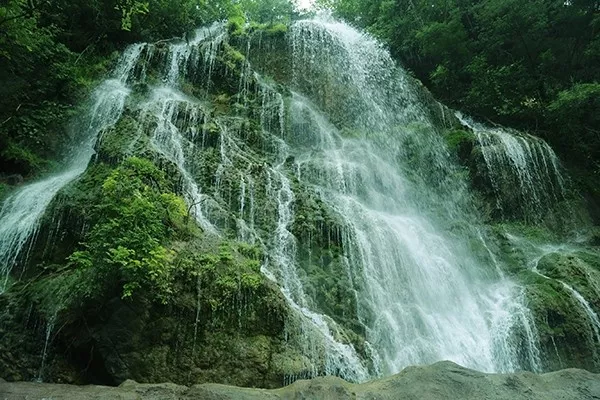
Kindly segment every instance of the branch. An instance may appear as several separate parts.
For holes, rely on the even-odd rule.
[[[10,121],[13,117],[14,116],[11,116],[9,117],[1,123],[0,122],[0,126],[4,125]],[[23,104],[21,104],[23,103],[19,104],[15,111],[15,113],[19,111]]]
[[[190,222],[189,221],[191,214],[192,209],[201,204],[201,200],[197,202],[193,203],[188,207],[187,214],[184,220],[185,225],[186,225]]]

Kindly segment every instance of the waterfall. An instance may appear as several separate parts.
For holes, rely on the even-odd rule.
[[[459,242],[470,237],[458,238],[448,234],[443,227],[458,218],[468,221],[469,217],[458,209],[468,207],[468,198],[459,182],[432,187],[428,183],[455,169],[425,109],[403,71],[396,68],[389,55],[378,43],[344,24],[327,21],[305,21],[295,24],[291,33],[296,87],[312,96],[316,104],[299,94],[293,96],[290,108],[296,155],[303,179],[315,188],[344,221],[344,247],[352,276],[359,276],[364,283],[360,291],[361,304],[360,317],[367,328],[367,339],[379,353],[384,373],[394,373],[409,365],[448,359],[483,371],[508,371],[524,367],[520,362],[535,370],[540,369],[535,330],[518,286],[497,274],[493,259],[483,264]],[[529,360],[517,360],[518,345],[512,338],[516,330],[526,331]],[[328,96],[339,96],[330,114],[343,116],[341,131],[319,111],[319,107],[328,108]],[[414,150],[424,154],[417,164],[405,147],[416,143]],[[320,91],[313,88],[315,84],[326,85]],[[420,126],[418,134],[410,127],[416,124]],[[437,204],[427,203],[434,198]]]
[[[587,299],[578,291],[572,286],[560,279],[556,279],[542,273],[539,269],[539,263],[544,257],[554,253],[563,254],[569,254],[575,252],[577,248],[567,245],[551,245],[547,244],[542,246],[534,244],[523,239],[512,235],[508,235],[511,242],[523,248],[531,259],[528,264],[530,269],[536,274],[547,280],[556,280],[569,294],[573,298],[585,317],[589,326],[590,347],[595,358],[597,357],[596,348],[596,344],[600,345],[600,318],[594,310]],[[594,284],[594,279],[587,270],[581,271],[581,273]],[[593,287],[596,292],[597,295],[597,289]]]
[[[186,151],[189,151],[193,143],[184,137],[183,133],[176,123],[181,115],[184,119],[185,127],[195,127],[201,122],[205,115],[200,105],[199,105],[176,90],[168,87],[154,88],[150,99],[143,107],[142,116],[145,128],[153,121],[155,127],[151,138],[151,142],[155,150],[177,166],[178,170],[182,177],[184,196],[198,222],[205,230],[215,233],[216,231],[212,224],[204,216],[202,206],[204,201],[204,197],[199,187],[188,168],[186,161]],[[194,131],[190,130],[190,139],[194,139]]]
[[[296,95],[291,106],[293,123],[299,126],[296,131],[304,140],[312,134],[315,141],[306,153],[297,155],[302,177],[316,186],[326,202],[332,206],[345,222],[345,244],[351,275],[361,275],[365,285],[360,296],[364,305],[362,318],[367,327],[367,339],[380,353],[384,372],[394,373],[409,365],[446,359],[484,371],[507,371],[520,368],[515,356],[517,350],[510,338],[520,324],[531,330],[531,319],[521,301],[518,287],[501,277],[488,283],[481,275],[495,266],[480,265],[466,252],[458,252],[460,247],[429,221],[421,216],[405,192],[406,180],[399,172],[399,168],[380,158],[382,150],[366,139],[344,138],[304,99]],[[535,335],[531,335],[528,351],[535,352]],[[539,360],[531,363],[539,369]],[[309,127],[305,132],[300,126]]]
[[[555,208],[557,203],[566,199],[566,181],[558,158],[549,145],[542,139],[523,133],[505,128],[484,126],[458,113],[457,115],[463,124],[474,132],[485,164],[486,174],[495,193],[498,208],[504,216],[517,215],[531,222],[537,222],[546,216]]]
[[[89,108],[78,124],[82,132],[80,137],[64,160],[62,170],[38,181],[24,186],[18,190],[4,201],[0,214],[0,293],[6,291],[10,274],[24,248],[36,234],[41,219],[51,202],[59,191],[80,176],[85,170],[94,153],[94,147],[101,133],[115,124],[119,119],[130,91],[127,85],[132,76],[143,47],[142,45],[133,45],[124,52],[111,78],[104,81],[92,94]]]
[[[57,192],[85,171],[98,136],[118,122],[132,87],[136,89],[136,103],[128,109],[137,125],[126,148],[131,155],[139,145],[167,166],[194,217],[207,235],[241,239],[262,247],[266,256],[261,272],[278,284],[292,312],[286,327],[288,343],[301,349],[301,370],[290,371],[286,381],[326,374],[338,375],[354,382],[394,373],[410,365],[449,360],[480,371],[505,372],[521,369],[540,370],[537,332],[524,302],[522,288],[503,275],[488,247],[481,255],[471,248],[468,242],[484,242],[467,184],[458,178],[460,168],[454,162],[414,83],[403,69],[396,66],[388,52],[373,39],[341,22],[319,20],[294,22],[287,35],[289,71],[285,89],[266,78],[269,71],[254,71],[253,54],[262,50],[247,43],[236,96],[227,99],[228,112],[220,112],[214,104],[222,94],[215,77],[235,73],[219,59],[229,48],[227,31],[222,23],[198,30],[190,42],[174,41],[134,45],[126,50],[112,77],[95,91],[85,138],[61,173],[24,187],[5,201],[0,217],[0,256],[5,283],[22,249],[34,236],[41,216]],[[300,246],[311,246],[293,234],[299,200],[309,189],[338,223],[339,259],[356,305],[355,326],[351,328],[324,311],[325,307],[308,289]],[[552,152],[527,149],[540,165],[559,172]],[[360,344],[346,332],[354,328],[361,333]],[[195,314],[195,336],[200,311]],[[253,118],[260,123],[248,124],[246,118]],[[538,200],[529,190],[525,195]]]
[[[589,322],[590,327],[594,334],[594,338],[599,345],[600,343],[600,319],[592,308],[587,300],[578,292],[572,287],[566,283],[562,281],[559,282],[571,293],[573,297],[579,304],[583,310]]]

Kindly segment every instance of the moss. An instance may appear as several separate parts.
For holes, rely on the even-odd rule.
[[[229,94],[225,93],[220,94],[213,97],[212,104],[218,114],[226,115],[231,109],[232,102],[232,98]],[[209,132],[213,133],[216,131],[218,134],[218,129],[215,122],[208,124],[207,128],[209,128]]]
[[[592,268],[600,273],[600,252],[591,250],[593,249],[584,250],[575,252],[575,255],[581,260],[586,263],[591,268]]]
[[[288,30],[289,29],[287,25],[282,23],[278,23],[268,26],[265,30],[266,34],[272,36],[281,36],[286,34]]]
[[[577,366],[593,370],[597,369],[595,357],[597,352],[588,334],[590,328],[580,306],[574,301],[572,297],[559,282],[542,278],[542,277],[529,275],[523,280],[527,283],[526,294],[529,308],[534,316],[546,369],[553,370]]]
[[[470,161],[470,156],[476,142],[476,136],[470,131],[459,129],[455,129],[446,132],[443,136],[450,151],[456,155],[463,165],[468,165]]]
[[[542,225],[537,225],[529,224],[519,221],[506,221],[504,222],[495,224],[492,229],[499,235],[504,235],[508,234],[526,239],[531,242],[541,244],[541,243],[558,242],[560,241],[560,237],[554,232],[548,228]]]
[[[66,269],[63,266],[47,266],[45,276],[33,282],[31,286],[27,289],[28,293],[28,298],[37,306],[36,310],[43,316],[46,321],[51,321],[59,316],[62,323],[73,322],[68,319],[78,312],[81,305],[85,298],[92,296],[84,280],[83,271],[78,270]]]
[[[236,37],[234,36],[239,36],[243,35],[245,31],[244,28],[246,22],[244,17],[240,15],[235,15],[229,17],[227,24],[227,29],[230,35]]]
[[[577,253],[551,253],[543,257],[538,264],[538,270],[548,278],[543,277],[530,271],[521,271],[516,277],[525,285],[528,305],[534,317],[548,369],[555,370],[561,368],[577,366],[596,371],[600,368],[600,348],[597,344],[585,310],[565,283],[582,295],[593,309],[600,310],[600,299],[598,290],[600,283],[600,272],[581,259]],[[593,254],[590,260],[597,260],[597,254]]]
[[[168,247],[176,254],[171,296],[166,303],[158,290],[140,290],[121,300],[120,282],[111,282],[106,275],[94,277],[104,280],[100,286],[113,285],[99,292],[89,284],[89,269],[64,265],[50,265],[38,270],[35,280],[11,287],[22,301],[13,315],[26,315],[25,307],[32,303],[31,311],[43,321],[42,327],[51,321],[62,328],[53,336],[52,346],[48,351],[46,380],[52,381],[72,370],[77,371],[68,382],[116,384],[127,378],[144,382],[166,380],[183,384],[214,382],[250,386],[277,387],[281,385],[285,371],[271,362],[275,353],[287,360],[288,349],[282,337],[288,309],[280,290],[259,271],[264,256],[260,248],[248,244],[231,242],[195,234],[182,241],[172,241]],[[94,173],[90,170],[84,180],[67,192],[76,198],[81,188],[107,181],[119,170],[99,165]],[[39,360],[22,358],[6,377],[29,380],[36,376]],[[159,186],[162,180],[146,162],[135,167],[141,175],[154,178]],[[24,343],[15,343],[17,336],[10,338],[12,348],[27,354],[40,354],[40,349],[24,350]],[[17,361],[0,355],[0,365]],[[33,338],[26,343],[44,343]]]
[[[246,59],[244,55],[234,47],[227,43],[225,43],[223,52],[220,56],[220,60],[226,68],[232,71],[236,71],[238,74],[241,73],[241,68]]]
[[[538,264],[538,269],[543,273],[553,279],[560,281],[566,282],[576,290],[590,303],[591,307],[600,311],[600,264],[599,262],[600,254],[596,252],[574,252],[572,253],[552,253],[543,257]]]
[[[472,144],[476,139],[475,135],[471,132],[464,130],[459,129],[455,129],[448,132],[444,135],[446,142],[451,150],[458,150],[460,146],[467,144]]]
[[[201,300],[208,313],[225,313],[228,308],[242,297],[251,296],[263,290],[266,284],[266,279],[260,271],[262,253],[259,248],[246,244],[239,244],[227,242],[213,243],[209,240],[191,242],[179,251],[176,261],[178,278],[184,282],[193,277],[197,280],[196,284],[202,287]]]
[[[140,129],[138,121],[131,115],[124,115],[116,125],[103,134],[99,142],[99,157],[104,161],[112,163],[118,162],[128,156],[128,153],[133,150],[132,145],[136,145],[136,133],[138,133]]]
[[[293,183],[296,196],[294,207],[294,222],[291,230],[299,242],[297,259],[299,266],[302,270],[301,277],[307,297],[314,300],[313,307],[322,313],[331,317],[339,324],[348,330],[354,332],[352,337],[357,337],[364,334],[364,327],[358,322],[357,311],[358,307],[356,293],[360,278],[356,277],[351,282],[343,247],[342,233],[344,229],[340,221],[335,215],[310,188],[306,187],[294,179]],[[354,340],[358,347],[362,340]]]

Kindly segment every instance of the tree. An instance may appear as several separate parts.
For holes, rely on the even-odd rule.
[[[241,8],[245,13],[248,20],[263,23],[268,23],[272,24],[282,22],[286,22],[290,20],[295,8],[294,4],[288,0],[241,0],[239,3]]]

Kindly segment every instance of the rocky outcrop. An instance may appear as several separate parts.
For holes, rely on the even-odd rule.
[[[130,70],[123,82],[129,93],[118,120],[102,131],[89,169],[59,193],[44,214],[24,260],[10,272],[15,282],[0,298],[0,373],[8,381],[41,380],[58,383],[117,385],[129,378],[144,382],[169,381],[184,385],[215,383],[273,389],[301,378],[332,374],[357,382],[398,368],[377,369],[372,344],[381,337],[398,337],[392,323],[381,336],[370,331],[385,307],[401,298],[408,305],[415,303],[399,291],[393,302],[368,299],[379,287],[367,287],[367,274],[385,280],[407,265],[438,265],[441,258],[466,270],[470,262],[456,245],[456,260],[444,251],[428,263],[420,260],[427,253],[407,238],[397,224],[380,231],[388,218],[379,213],[388,199],[414,206],[427,213],[448,206],[452,235],[461,235],[472,220],[458,210],[472,202],[466,194],[467,174],[489,208],[492,221],[516,218],[529,194],[514,188],[537,189],[538,174],[528,180],[506,151],[538,148],[537,167],[548,153],[538,141],[491,132],[483,142],[472,128],[462,127],[452,111],[439,104],[421,84],[389,63],[389,56],[376,45],[370,49],[389,70],[373,76],[394,85],[370,86],[351,61],[331,63],[329,51],[319,51],[326,42],[333,52],[341,43],[327,39],[327,28],[294,29],[287,38],[278,30],[235,35],[218,24],[200,31],[194,46],[180,46],[170,41],[132,46],[125,54]],[[560,284],[527,271],[536,280],[523,282],[540,331],[543,370],[571,367],[598,368],[598,352],[585,316]],[[354,387],[330,379],[303,384],[310,389],[347,393],[363,390],[385,393],[382,383]],[[353,143],[364,137],[379,144],[356,159],[335,154],[342,149],[360,149]],[[418,241],[428,248],[440,238],[427,226]],[[394,238],[388,245],[376,247],[357,237]],[[472,241],[484,260],[490,251],[480,235]],[[571,267],[547,275],[569,282]],[[418,334],[410,334],[392,344],[401,350]],[[455,152],[466,168],[460,168],[450,161],[447,149]],[[429,188],[407,196],[395,187]],[[390,272],[365,272],[365,265],[377,265]],[[350,203],[371,204],[355,208],[346,201],[349,192],[356,198]],[[312,44],[296,53],[305,35]],[[357,213],[372,221],[362,227]],[[363,256],[371,251],[375,256],[372,263]],[[416,220],[405,225],[412,228],[423,223]],[[440,342],[454,335],[439,333]],[[449,299],[470,295],[459,291]],[[445,132],[446,147],[437,132]],[[526,269],[526,261],[514,270]],[[399,286],[411,279],[398,279]],[[407,277],[418,275],[407,269]]]
[[[600,366],[599,356],[600,348],[598,333],[598,316],[596,310],[600,309],[600,293],[598,289],[600,282],[600,259],[598,254],[590,248],[588,251],[554,252],[543,256],[537,264],[536,271],[529,279],[527,287],[529,306],[535,317],[547,368],[553,370],[567,367],[576,366],[596,372]]]
[[[118,387],[53,385],[30,383],[0,383],[0,398],[11,400],[51,398],[55,400],[96,399],[177,400],[194,399],[214,400],[313,399],[371,399],[375,400],[396,399],[434,400],[438,399],[537,400],[583,400],[600,398],[600,376],[583,370],[572,369],[541,375],[529,373],[502,374],[485,374],[467,369],[450,362],[441,362],[430,366],[407,368],[395,376],[363,384],[351,384],[339,378],[329,377],[298,381],[292,385],[276,390],[250,389],[211,384],[197,385],[190,388],[171,384],[145,385],[128,380]]]

